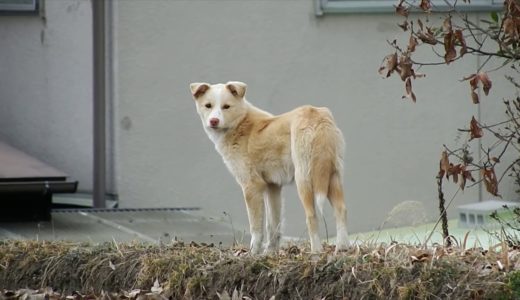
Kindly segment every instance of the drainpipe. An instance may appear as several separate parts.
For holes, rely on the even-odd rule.
[[[106,186],[106,120],[105,89],[105,0],[91,0],[92,4],[93,26],[93,121],[93,208],[103,208],[107,205],[105,204]]]

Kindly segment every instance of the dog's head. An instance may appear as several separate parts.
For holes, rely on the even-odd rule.
[[[244,115],[246,111],[245,94],[247,85],[243,82],[231,81],[225,84],[217,84],[211,85],[207,83],[192,83],[190,86],[193,98],[195,100],[197,111],[201,119],[205,129],[214,131],[225,130],[236,125],[236,124]]]

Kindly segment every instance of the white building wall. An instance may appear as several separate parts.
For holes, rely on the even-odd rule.
[[[456,145],[456,128],[464,127],[472,115],[477,115],[477,106],[470,106],[468,83],[457,83],[458,79],[474,71],[477,61],[469,59],[450,67],[424,68],[428,78],[414,82],[414,89],[419,99],[415,105],[401,99],[402,83],[396,78],[382,80],[376,71],[383,57],[391,51],[385,40],[405,37],[395,25],[402,20],[392,15],[346,15],[314,17],[312,0],[260,1],[116,1],[114,25],[115,75],[116,98],[114,103],[116,156],[120,205],[126,207],[199,206],[205,214],[227,218],[222,212],[230,214],[235,227],[246,228],[247,221],[241,192],[203,131],[188,89],[189,83],[195,81],[220,82],[239,80],[249,83],[248,100],[272,113],[281,113],[301,104],[325,105],[331,109],[347,140],[345,184],[351,231],[374,229],[384,223],[411,223],[438,216],[435,178],[442,144]],[[65,171],[80,181],[80,189],[90,191],[92,187],[92,81],[91,2],[86,0],[46,0],[46,21],[38,17],[0,17],[0,73],[0,136],[8,142]],[[286,234],[305,237],[304,214],[293,186],[285,191]],[[504,111],[491,103],[513,93],[508,87],[497,82],[490,97],[483,99],[482,118],[488,122]],[[459,194],[452,206],[478,200],[478,190],[471,189]],[[515,198],[514,186],[506,185],[501,188],[505,199]],[[449,200],[457,188],[447,185],[445,197]],[[395,208],[403,208],[406,213],[396,213]],[[332,221],[329,217],[328,228],[333,231]]]
[[[456,80],[474,71],[477,61],[471,58],[449,68],[441,67],[420,70],[428,73],[428,78],[414,82],[414,89],[419,99],[416,105],[400,99],[405,90],[397,77],[384,80],[376,73],[382,58],[392,51],[385,41],[397,37],[407,39],[396,25],[402,19],[392,15],[341,15],[316,18],[313,14],[313,1],[118,1],[117,33],[119,74],[119,143],[118,157],[120,164],[119,188],[122,206],[200,206],[207,212],[220,217],[224,211],[231,215],[235,224],[248,224],[241,192],[203,131],[188,89],[189,82],[204,81],[214,83],[240,79],[248,84],[247,99],[255,104],[274,113],[281,113],[301,104],[330,106],[346,138],[347,148],[344,179],[351,231],[375,229],[386,220],[390,223],[412,223],[424,213],[429,220],[439,216],[435,177],[443,144],[456,145],[457,133],[478,110],[469,103],[469,88]],[[287,234],[305,236],[304,213],[292,186],[285,193]],[[405,201],[418,201],[424,209],[411,210],[403,215],[406,220],[392,220],[391,210],[397,206],[406,209]],[[478,200],[478,189],[472,188],[458,195],[450,210],[450,215],[456,205]],[[456,190],[455,186],[446,185],[446,197],[448,201]],[[515,197],[511,186],[505,186],[505,197]],[[330,218],[329,229],[334,227]]]
[[[231,214],[234,223],[247,224],[245,209],[240,190],[204,134],[187,86],[194,81],[221,82],[240,80],[249,84],[248,99],[255,104],[274,113],[280,113],[302,104],[324,105],[331,108],[347,140],[345,177],[346,199],[349,210],[349,225],[352,231],[375,229],[385,221],[399,223],[404,220],[392,220],[391,210],[408,201],[419,201],[425,210],[412,210],[404,216],[410,224],[424,212],[429,220],[438,216],[435,176],[442,144],[457,145],[457,128],[463,128],[471,117],[477,114],[477,106],[470,105],[468,87],[457,80],[474,71],[477,61],[471,58],[454,66],[426,69],[428,79],[415,81],[414,89],[420,100],[415,105],[401,99],[403,88],[397,78],[382,80],[376,71],[383,57],[392,51],[385,41],[397,37],[406,38],[396,25],[401,19],[392,15],[341,15],[315,18],[311,1],[119,1],[116,27],[118,48],[119,86],[118,111],[120,115],[118,159],[120,163],[119,187],[121,206],[200,206],[207,212],[220,217],[224,211]],[[286,230],[289,235],[305,236],[305,224],[302,209],[293,187],[286,190]],[[474,188],[459,194],[452,206],[478,200],[478,189]],[[447,185],[445,197],[449,200],[456,190],[455,186]],[[515,197],[512,186],[503,187],[505,197]],[[334,227],[329,219],[329,229]]]
[[[92,187],[92,29],[92,12],[90,0],[45,0],[44,18],[37,16],[0,16],[0,138],[9,143],[47,163],[64,171],[79,182],[79,191],[90,191]]]
[[[438,215],[435,179],[442,144],[457,145],[456,128],[464,127],[472,115],[477,115],[477,106],[470,105],[468,84],[456,81],[474,71],[478,61],[469,59],[450,67],[424,68],[429,77],[413,82],[418,101],[415,105],[400,99],[404,91],[398,77],[382,80],[376,72],[383,57],[392,51],[385,41],[395,38],[407,39],[395,25],[402,20],[392,15],[340,15],[315,18],[311,0],[264,1],[260,0],[238,1],[125,0],[115,2],[114,35],[115,99],[108,109],[116,119],[111,142],[116,141],[115,155],[118,174],[116,181],[122,207],[201,206],[205,214],[227,218],[222,212],[230,214],[235,227],[246,228],[247,220],[241,192],[203,131],[188,89],[189,83],[195,81],[222,82],[240,80],[249,84],[248,99],[260,107],[275,113],[281,113],[303,104],[326,105],[332,110],[347,142],[345,177],[346,196],[351,231],[374,229],[384,223],[410,223],[423,220],[423,213],[431,220]],[[0,136],[8,142],[66,172],[80,181],[80,190],[90,191],[92,187],[92,60],[91,3],[87,0],[46,0],[45,20],[35,16],[19,17],[0,17]],[[286,233],[295,236],[306,236],[304,214],[293,186],[285,191]],[[487,122],[501,117],[504,108],[493,104],[514,92],[508,85],[500,82],[500,73],[495,73],[491,97],[482,97],[482,121]],[[474,188],[459,194],[452,206],[478,200],[478,190]],[[514,185],[506,184],[501,187],[505,200],[515,199]],[[450,199],[457,189],[450,184],[446,189],[446,200]],[[328,229],[333,231],[332,219],[328,216]]]
[[[228,80],[242,80],[249,84],[248,99],[257,105],[275,113],[280,113],[302,104],[327,105],[333,111],[347,141],[345,182],[351,229],[355,231],[376,228],[392,215],[391,210],[405,201],[418,201],[425,208],[404,215],[411,223],[424,212],[431,219],[438,214],[434,179],[437,169],[437,159],[443,143],[456,144],[455,128],[463,127],[471,116],[477,114],[476,106],[468,106],[468,89],[465,83],[453,84],[456,80],[473,71],[478,61],[468,60],[452,69],[440,68],[427,71],[429,79],[416,82],[414,87],[420,102],[415,105],[400,100],[402,93],[398,79],[381,80],[376,72],[382,57],[390,51],[384,40],[401,35],[395,24],[401,20],[391,15],[343,15],[314,18],[311,1],[217,1],[118,1],[116,6],[115,33],[116,100],[113,114],[116,118],[115,138],[118,142],[115,154],[119,170],[117,181],[121,206],[201,206],[209,214],[220,216],[225,210],[239,227],[246,224],[245,210],[240,191],[203,132],[188,91],[188,84],[193,81],[224,82]],[[89,191],[91,187],[92,141],[91,132],[91,4],[85,0],[46,0],[46,21],[36,17],[1,17],[0,32],[5,42],[0,50],[1,91],[0,134],[9,142],[63,170],[80,180],[80,189]],[[286,228],[290,235],[305,235],[303,212],[292,187],[286,191]],[[503,110],[486,102],[482,106],[483,122],[497,117]],[[459,196],[454,205],[478,200],[477,189],[472,189]],[[493,94],[496,99],[509,95],[507,87],[497,84]],[[513,186],[507,185],[503,189],[504,198],[515,198]],[[446,196],[450,198],[456,189],[448,186]]]

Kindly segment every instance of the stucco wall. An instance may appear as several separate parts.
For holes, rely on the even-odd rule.
[[[317,18],[313,15],[313,1],[241,1],[118,1],[116,28],[118,50],[118,149],[120,205],[128,207],[171,206],[201,206],[205,212],[220,217],[224,211],[230,214],[236,227],[248,224],[241,192],[203,131],[188,88],[189,82],[204,81],[213,83],[239,80],[248,83],[247,99],[251,102],[274,113],[281,113],[303,104],[329,106],[346,138],[347,146],[344,179],[351,231],[374,229],[384,222],[415,222],[424,212],[429,220],[438,216],[435,178],[442,144],[456,144],[457,128],[464,127],[471,116],[477,114],[477,106],[470,105],[469,86],[456,80],[474,71],[476,60],[468,59],[448,69],[444,67],[421,70],[428,73],[428,80],[416,80],[414,87],[418,97],[417,105],[401,99],[405,89],[398,78],[381,79],[377,71],[383,57],[392,51],[385,41],[397,37],[406,38],[395,24],[402,20],[392,15],[342,15]],[[286,233],[295,236],[306,236],[304,214],[294,188],[290,187],[285,191]],[[388,219],[391,210],[405,201],[418,201],[425,209],[411,209]],[[459,194],[453,206],[478,200],[478,189],[474,188]],[[450,199],[456,190],[455,186],[446,186],[446,198]],[[512,186],[506,186],[504,198],[514,195]],[[329,217],[329,230],[333,231],[333,221]],[[400,208],[418,207],[408,203]]]
[[[92,25],[91,4],[89,0],[45,0],[45,19],[38,16],[0,16],[0,23],[0,132],[0,138],[45,162],[64,171],[79,182],[79,191],[90,191],[92,186]]]

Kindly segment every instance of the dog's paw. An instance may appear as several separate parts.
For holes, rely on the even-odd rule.
[[[249,253],[251,255],[259,255],[263,253],[262,248],[260,247],[251,247]]]
[[[335,248],[334,254],[336,255],[338,254],[347,252],[350,248],[351,247],[351,243],[349,241],[345,241],[347,242],[339,243],[337,244]]]

